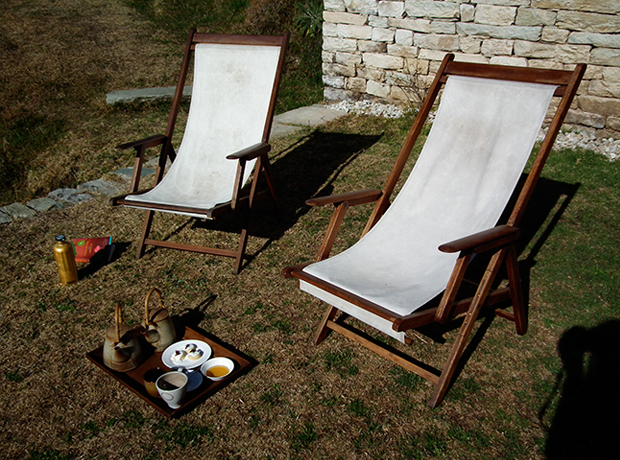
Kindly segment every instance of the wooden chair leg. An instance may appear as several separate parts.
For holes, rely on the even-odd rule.
[[[314,341],[316,345],[320,344],[327,336],[330,332],[330,330],[327,326],[328,321],[332,321],[336,315],[339,310],[332,306],[328,306],[326,311],[321,322],[318,327],[315,336]]]
[[[321,246],[318,251],[316,261],[321,261],[328,258],[345,216],[349,206],[346,201],[336,207],[329,224]]]
[[[276,207],[279,207],[275,186],[273,179],[270,162],[267,157],[262,163],[266,181],[272,197],[276,204]]]
[[[235,263],[234,272],[235,275],[239,274],[240,270],[241,270],[245,254],[245,251],[248,237],[247,228],[243,228],[241,232],[240,240]]]
[[[446,322],[450,315],[453,304],[472,256],[472,254],[459,257],[448,282],[448,284],[436,313],[435,320],[441,324]]]
[[[145,241],[149,235],[154,215],[154,211],[149,210],[146,214],[144,222],[142,234],[137,247],[136,258],[139,259],[143,257],[145,250]]]
[[[481,308],[483,305],[490,290],[493,281],[497,275],[503,259],[505,255],[506,250],[501,250],[492,257],[480,283],[471,305],[465,317],[449,356],[443,368],[438,382],[432,397],[428,404],[430,408],[435,408],[441,403],[446,394],[470,335],[472,331]]]
[[[258,180],[258,172],[256,172],[252,181],[248,198],[248,206],[247,213],[244,218],[244,224],[241,232],[234,270],[234,274],[237,275],[241,270],[244,260],[248,237],[248,230],[250,227],[252,213]],[[262,162],[260,157],[258,157],[256,167],[259,172],[260,170]]]
[[[513,306],[514,318],[517,332],[519,335],[523,335],[527,332],[528,324],[527,312],[524,305],[522,288],[519,271],[517,258],[516,247],[513,245],[507,248],[506,260],[507,272],[510,289],[510,293]]]

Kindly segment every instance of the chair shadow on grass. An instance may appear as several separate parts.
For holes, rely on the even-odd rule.
[[[305,204],[306,200],[316,195],[329,195],[332,191],[334,182],[341,172],[359,155],[374,144],[380,139],[381,135],[369,135],[330,133],[315,131],[276,155],[272,160],[272,169],[278,201],[278,206],[269,198],[257,201],[251,213],[248,233],[250,237],[258,237],[268,240],[256,252],[247,254],[245,266],[285,233],[289,229],[311,208]],[[190,219],[167,234],[165,239],[171,239],[186,228],[200,231],[200,229],[221,231],[227,233],[239,233],[245,221],[246,213],[232,213],[217,221]],[[258,188],[266,188],[263,183]]]
[[[518,226],[521,231],[521,237],[517,244],[517,252],[519,260],[519,271],[522,287],[524,304],[527,313],[529,309],[530,276],[531,270],[536,264],[536,258],[547,241],[581,186],[580,183],[571,184],[543,177],[540,177],[522,219]],[[489,328],[495,315],[486,318],[464,353],[462,364],[473,354],[478,341],[482,339],[485,331]],[[511,209],[527,176],[523,175],[507,208]],[[503,266],[495,281],[496,286],[508,277]],[[505,222],[509,217],[505,215],[500,218],[500,223]],[[511,308],[510,302],[507,308]],[[456,374],[461,373],[458,369]]]
[[[519,226],[522,232],[521,238],[517,245],[517,251],[520,256],[519,269],[525,297],[524,301],[527,309],[529,301],[530,272],[536,264],[536,258],[547,241],[581,186],[580,182],[572,184],[547,178],[540,177],[527,209]]]
[[[541,422],[554,403],[559,400],[548,433],[545,452],[549,460],[596,458],[619,458],[620,452],[616,437],[620,428],[620,394],[617,389],[620,382],[620,320],[610,320],[590,329],[580,326],[575,326],[564,332],[558,343],[558,350],[564,368],[557,374],[555,386],[539,413]]]

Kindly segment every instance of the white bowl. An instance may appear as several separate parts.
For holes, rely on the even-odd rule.
[[[231,359],[223,357],[218,357],[207,360],[202,366],[200,370],[202,374],[208,378],[213,381],[219,381],[227,377],[234,370],[235,364]],[[216,367],[217,366],[223,367],[227,369],[227,373],[223,374],[219,372],[215,375],[208,371]]]

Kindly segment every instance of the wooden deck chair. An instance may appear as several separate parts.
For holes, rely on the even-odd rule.
[[[436,387],[428,406],[436,407],[444,398],[481,309],[488,306],[500,316],[515,322],[518,335],[527,332],[527,318],[521,289],[515,244],[520,235],[518,225],[585,70],[585,65],[579,65],[571,72],[455,62],[449,53],[443,61],[383,190],[369,190],[307,200],[308,205],[335,204],[335,211],[315,263],[284,268],[283,276],[298,278],[300,288],[330,304],[314,338],[318,345],[332,329],[430,381]],[[464,313],[463,322],[441,372],[393,349],[388,349],[343,321],[349,315],[406,344],[412,343],[405,331],[436,323],[442,323]],[[377,201],[359,242],[332,258],[328,257],[347,207]],[[527,162],[553,96],[561,98],[548,130],[506,224],[496,225],[512,195]],[[442,87],[443,93],[433,124],[422,151],[410,175],[390,206],[390,198],[414,144]],[[458,300],[457,294],[474,254],[491,255],[473,297]],[[502,264],[507,268],[508,287],[491,290]],[[498,309],[498,303],[512,301],[513,313]]]
[[[258,195],[269,195],[267,191],[257,192],[259,173],[264,172],[270,194],[276,201],[276,196],[268,158],[270,147],[268,142],[273,119],[276,98],[289,36],[252,36],[197,33],[193,28],[189,35],[165,135],[158,135],[121,145],[120,149],[134,148],[137,155],[129,194],[111,199],[111,204],[146,209],[147,213],[137,251],[137,258],[142,258],[146,244],[236,258],[234,273],[240,272],[245,252],[249,211]],[[237,250],[226,250],[150,239],[149,234],[155,210],[205,219],[214,219],[243,207],[248,213]],[[192,54],[194,55],[194,69],[191,102],[185,131],[177,155],[171,143]],[[153,189],[142,192],[138,190],[145,150],[157,146],[162,146]],[[254,175],[248,192],[243,188],[254,168]],[[168,172],[163,176],[167,158],[173,162]]]

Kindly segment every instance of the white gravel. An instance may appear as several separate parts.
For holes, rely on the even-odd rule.
[[[385,104],[369,101],[358,101],[354,102],[350,101],[343,101],[329,105],[328,107],[335,110],[343,111],[347,113],[353,113],[376,116],[381,116],[387,118],[398,118],[403,116],[404,112],[401,108],[395,105]]]
[[[590,150],[600,154],[604,155],[612,161],[620,158],[620,139],[606,138],[597,138],[592,134],[580,132],[574,132],[560,132],[558,135],[554,144],[554,149],[571,149],[580,148],[586,150]],[[537,140],[542,140],[548,128],[543,128],[539,134]]]
[[[592,134],[581,132],[574,132],[560,132],[557,137],[554,146],[555,149],[570,149],[581,148],[585,150],[590,150],[603,155],[612,161],[620,158],[620,139],[606,138],[597,138]],[[343,111],[347,113],[355,113],[376,116],[381,116],[387,118],[398,118],[403,116],[404,112],[402,108],[395,105],[385,104],[369,101],[342,101],[337,103],[328,105],[328,107],[335,110]],[[538,137],[539,141],[543,139],[547,128],[543,128]],[[432,113],[430,117],[432,120]]]

